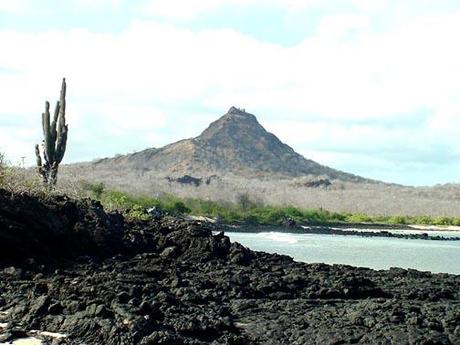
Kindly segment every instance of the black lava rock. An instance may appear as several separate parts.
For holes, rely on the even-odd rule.
[[[68,336],[54,342],[64,344],[312,344],[460,344],[460,276],[399,269],[380,271],[343,265],[308,264],[296,262],[286,256],[252,251],[237,243],[232,243],[224,233],[213,234],[214,227],[210,224],[165,217],[147,221],[127,222],[119,215],[105,213],[100,204],[89,200],[75,201],[65,197],[51,198],[45,201],[26,195],[12,195],[0,190],[0,323],[8,325],[0,330],[0,343],[26,336],[31,329],[63,333]]]

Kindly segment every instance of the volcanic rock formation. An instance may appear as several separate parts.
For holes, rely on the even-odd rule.
[[[213,234],[211,225],[172,218],[126,223],[119,214],[106,214],[99,204],[89,201],[77,201],[62,197],[43,200],[24,195],[12,195],[0,190],[0,234],[3,251],[9,246],[8,255],[0,255],[0,343],[25,336],[32,330],[58,332],[68,337],[54,340],[53,344],[294,344],[460,344],[460,276],[396,269],[380,271],[341,265],[309,264],[294,262],[290,257],[251,251],[237,243],[233,243],[222,233]]]
[[[316,176],[327,176],[332,179],[357,182],[371,182],[373,181],[327,167],[305,158],[283,143],[274,135],[268,132],[260,125],[255,116],[232,106],[228,112],[214,122],[196,138],[182,140],[158,149],[148,149],[132,154],[99,160],[94,163],[95,167],[100,166],[105,167],[113,165],[120,169],[132,169],[148,171],[152,170],[177,176],[188,175],[203,177],[214,174],[221,176],[230,173],[250,177],[260,176],[277,177],[296,177],[309,175]]]

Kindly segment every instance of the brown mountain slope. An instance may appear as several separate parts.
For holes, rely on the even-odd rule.
[[[274,135],[268,132],[260,125],[255,116],[232,106],[228,112],[214,122],[196,138],[182,140],[158,149],[148,149],[132,154],[99,160],[93,163],[93,168],[113,166],[119,168],[147,171],[155,171],[176,176],[187,174],[198,176],[208,176],[212,174],[225,175],[229,173],[249,177],[297,177],[309,175],[314,176],[327,176],[332,179],[353,182],[374,182],[358,176],[346,173],[321,165],[298,154],[290,147],[282,142]]]

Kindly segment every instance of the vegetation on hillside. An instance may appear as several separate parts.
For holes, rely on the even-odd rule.
[[[42,191],[42,186],[39,180],[35,178],[30,178],[30,177],[26,170],[10,164],[6,157],[6,155],[0,152],[0,188],[2,188],[12,192],[23,193],[38,193]]]
[[[199,187],[194,184],[178,183],[177,179],[182,176],[145,170],[119,169],[116,165],[95,169],[89,164],[78,164],[76,165],[62,165],[59,172],[60,185],[77,182],[81,180],[103,182],[107,188],[115,188],[132,195],[140,194],[154,196],[169,194],[177,196],[182,199],[193,198],[221,201],[236,203],[238,195],[248,193],[252,200],[257,200],[266,205],[292,205],[302,209],[318,209],[322,208],[334,212],[373,215],[408,215],[415,216],[420,215],[460,217],[460,184],[439,185],[428,187],[418,187],[375,184],[349,183],[335,180],[331,180],[332,184],[326,187],[307,187],[315,176],[305,176],[301,178],[289,179],[272,178],[268,179],[255,176],[248,178],[234,175],[216,176],[204,174],[192,176],[203,180]]]
[[[0,188],[4,189],[12,193],[24,193],[38,195],[43,198],[45,198],[51,195],[65,194],[73,198],[78,198],[86,196],[87,192],[85,192],[81,186],[81,182],[74,176],[57,186],[57,188],[49,188],[49,185],[43,183],[43,180],[39,174],[37,174],[37,168],[33,169],[28,169],[19,164],[11,164],[4,153],[0,152]]]
[[[6,177],[6,169],[7,167],[6,158],[4,154],[0,152],[0,186],[4,184],[4,181]]]
[[[62,182],[56,189],[50,190],[43,185],[33,170],[25,169],[9,164],[4,155],[0,153],[0,187],[14,192],[39,194],[43,197],[52,194],[60,194],[64,193],[75,198],[90,197],[100,201],[106,209],[122,211],[129,219],[148,219],[149,217],[145,210],[155,206],[171,215],[191,215],[215,218],[226,223],[246,222],[251,223],[276,225],[288,219],[292,219],[299,223],[312,224],[345,224],[360,223],[404,225],[411,224],[446,226],[452,225],[460,226],[460,217],[413,216],[399,215],[388,216],[374,215],[369,215],[362,213],[331,212],[322,208],[314,209],[309,209],[291,206],[277,206],[266,204],[248,193],[238,193],[234,202],[228,201],[215,201],[196,198],[181,198],[167,193],[163,193],[155,197],[123,192],[119,190],[107,188],[103,183],[94,183],[86,181],[80,181],[75,177]]]
[[[223,201],[219,202],[194,198],[180,198],[166,194],[157,197],[141,196],[135,196],[115,190],[106,190],[102,183],[95,183],[84,182],[83,187],[92,197],[99,200],[107,209],[116,209],[124,211],[128,218],[147,219],[146,208],[157,207],[170,214],[179,215],[191,215],[215,218],[226,223],[244,222],[271,225],[277,225],[290,218],[299,223],[313,224],[364,223],[402,225],[412,224],[445,226],[452,225],[460,226],[460,218],[454,217],[408,216],[372,216],[361,214],[330,212],[323,209],[303,209],[291,206],[277,206],[265,205],[252,199],[248,194],[240,194],[235,203]]]

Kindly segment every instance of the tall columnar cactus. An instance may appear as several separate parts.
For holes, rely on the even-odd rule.
[[[58,167],[64,156],[67,142],[68,126],[66,125],[65,114],[66,102],[65,98],[66,94],[66,83],[64,77],[62,84],[60,98],[56,105],[52,121],[50,124],[50,106],[47,100],[45,104],[45,111],[42,115],[42,126],[44,138],[42,145],[43,157],[43,161],[40,152],[40,148],[38,144],[35,147],[36,160],[39,174],[42,176],[44,184],[52,187],[56,184],[57,180]]]

